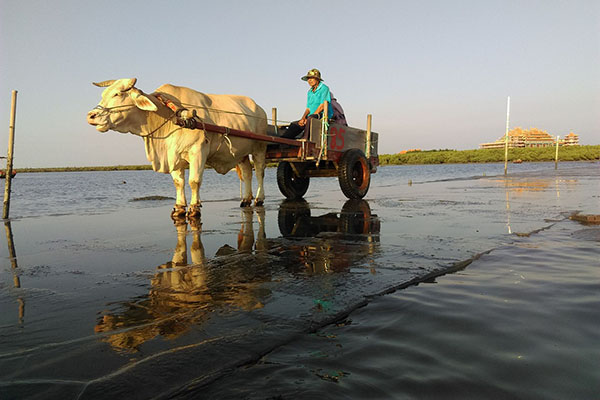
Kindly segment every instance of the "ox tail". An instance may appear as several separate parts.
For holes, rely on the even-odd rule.
[[[240,167],[238,166],[240,165],[236,165],[236,172],[240,181],[242,181],[243,177],[242,179],[242,172]]]

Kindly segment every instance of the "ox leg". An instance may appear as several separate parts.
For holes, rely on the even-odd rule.
[[[240,207],[247,207],[251,205],[253,196],[252,193],[252,167],[250,162],[249,157],[246,156],[238,165],[241,172],[241,177],[243,184],[243,190]]]
[[[187,214],[188,218],[196,218],[200,217],[201,211],[200,212],[201,202],[199,191],[202,183],[203,173],[205,166],[205,161],[206,159],[205,154],[208,150],[207,146],[205,149],[201,149],[197,154],[190,154],[189,171],[189,183],[191,190],[190,206]]]
[[[205,265],[206,263],[205,250],[202,243],[201,238],[201,230],[198,229],[194,230],[193,228],[192,233],[193,240],[191,250],[190,249],[192,263],[195,265]]]
[[[258,225],[258,231],[255,245],[255,249],[260,252],[266,252],[267,248],[267,241],[264,224],[265,220],[265,212],[264,208],[258,208],[256,210]]]
[[[187,244],[186,240],[187,230],[187,224],[184,223],[176,225],[177,235],[177,244],[173,256],[172,261],[175,266],[184,266],[188,265],[187,254]]]
[[[266,162],[265,160],[266,156],[266,145],[264,145],[260,151],[253,153],[253,157],[255,172],[256,177],[258,186],[257,191],[255,202],[255,206],[263,206],[265,197],[264,188],[264,174]]]
[[[173,210],[171,216],[174,220],[185,216],[187,203],[185,196],[185,174],[184,169],[179,169],[181,170],[176,170],[171,173],[174,185],[176,189],[176,202]]]
[[[242,211],[242,222],[240,230],[238,234],[238,251],[241,252],[247,253],[252,251],[254,243],[253,218],[253,211],[251,208],[247,208]]]

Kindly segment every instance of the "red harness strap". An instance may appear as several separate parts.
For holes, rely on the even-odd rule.
[[[179,109],[171,100],[165,98],[158,94],[155,94],[155,97],[163,104],[169,108],[174,112],[177,113]],[[183,107],[182,111],[184,109]]]

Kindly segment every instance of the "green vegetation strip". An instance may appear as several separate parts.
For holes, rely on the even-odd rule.
[[[415,151],[402,154],[385,154],[379,155],[380,165],[429,164],[476,163],[504,162],[504,149],[478,149],[476,150],[439,150]],[[48,168],[20,168],[16,169],[19,173],[34,172],[66,172],[99,171],[146,170],[152,170],[150,165],[122,165],[116,166],[76,167]],[[523,148],[509,149],[508,155],[510,163],[518,159],[524,162],[533,162],[554,161],[555,153],[555,147],[545,147],[543,148]],[[583,146],[559,147],[559,161],[587,161],[600,159],[600,145],[587,145]],[[269,163],[267,167],[276,167],[278,163]]]
[[[97,171],[113,171],[136,170],[152,170],[151,165],[129,165],[124,166],[118,165],[120,166],[102,166],[80,167],[67,167],[45,168],[15,168],[18,173],[37,172],[74,172]]]
[[[387,154],[379,155],[380,165],[426,164],[481,163],[504,162],[504,149],[478,149],[476,150],[443,150],[417,151],[400,154]],[[508,160],[512,162],[519,159],[523,162],[532,162],[555,161],[555,147],[544,147],[542,148],[519,148],[509,149],[508,154]],[[577,146],[559,147],[559,161],[579,161],[596,160],[600,159],[600,145],[587,145],[583,146]]]

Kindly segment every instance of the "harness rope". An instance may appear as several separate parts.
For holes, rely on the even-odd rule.
[[[185,107],[189,107],[193,109],[202,109],[209,112],[230,114],[237,115],[242,115],[250,118],[263,119],[274,122],[276,121],[271,118],[263,118],[241,112],[237,112],[217,109],[189,103],[183,103],[182,101],[181,105]],[[153,135],[176,116],[176,112],[173,110],[173,114],[168,118],[157,128],[145,135],[139,134],[136,136],[145,137],[151,137],[155,139],[166,139],[177,130],[183,129],[180,127],[170,132],[165,136],[161,137],[153,137]],[[125,109],[136,107],[135,105],[125,105],[110,107],[105,107],[98,105],[93,109],[97,109],[101,110],[100,115],[110,114],[119,112]],[[326,142],[326,137],[332,136],[329,132],[329,124],[322,124],[321,141],[322,149]],[[230,152],[233,156],[231,141],[226,133],[222,135],[225,141],[227,142],[230,149]],[[203,119],[196,116],[197,119],[202,123],[203,129],[206,133],[205,123]],[[160,102],[162,104],[166,106],[160,95],[154,95]],[[277,122],[290,123],[293,121],[277,119]],[[377,142],[378,140],[372,141]],[[222,142],[219,147],[222,145]]]
[[[327,144],[327,137],[332,136],[334,135],[329,134],[329,123],[327,119],[323,118],[321,121],[321,147],[316,164],[317,168],[318,167],[323,155],[324,149],[326,148]]]
[[[237,112],[217,109],[197,105],[189,103],[179,103],[183,106],[189,107],[193,109],[193,108],[206,110],[210,112],[222,113],[238,115],[242,115],[248,117],[258,119],[270,121],[274,122],[275,120],[271,118],[265,118],[252,115],[241,112]],[[289,121],[277,119],[277,122],[291,123],[293,121]]]
[[[162,137],[152,137],[156,132],[162,128],[176,116],[176,112],[173,112],[172,115],[165,119],[165,121],[155,129],[147,134],[133,134],[139,136],[145,138],[149,137],[155,139],[166,139],[176,131],[183,128],[179,127],[171,131]],[[115,113],[120,112],[126,109],[129,109],[137,107],[136,105],[125,105],[110,107],[106,107],[98,105],[93,109],[98,109],[102,111],[97,115],[100,116],[109,115]]]

